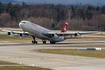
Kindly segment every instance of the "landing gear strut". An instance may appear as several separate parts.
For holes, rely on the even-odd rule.
[[[32,41],[33,44],[37,44],[37,41],[35,41],[35,37],[33,36],[32,36],[34,41]]]

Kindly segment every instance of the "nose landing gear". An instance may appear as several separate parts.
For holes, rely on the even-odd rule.
[[[34,41],[32,41],[33,44],[37,44],[38,43],[35,39],[35,36],[32,36]]]

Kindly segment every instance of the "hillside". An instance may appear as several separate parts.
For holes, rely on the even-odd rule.
[[[105,6],[101,7],[96,7],[90,6],[81,8],[73,6],[72,6],[68,8],[67,8],[63,5],[60,4],[55,6],[56,5],[51,4],[47,4],[33,5],[28,5],[23,2],[22,5],[17,4],[13,4],[10,2],[6,4],[2,4],[0,1],[0,27],[18,27],[19,22],[22,20],[28,20],[40,25],[44,27],[51,28],[62,28],[62,27],[66,21],[67,22],[69,23],[68,29],[72,29],[93,30],[104,29],[105,27]]]

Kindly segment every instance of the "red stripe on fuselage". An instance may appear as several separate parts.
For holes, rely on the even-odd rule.
[[[36,24],[32,23],[30,24],[36,26],[38,26]]]

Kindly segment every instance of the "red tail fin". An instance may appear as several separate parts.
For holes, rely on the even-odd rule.
[[[66,22],[61,31],[62,32],[66,32],[67,31],[68,23]]]
[[[102,32],[104,30],[102,29],[99,31]]]

